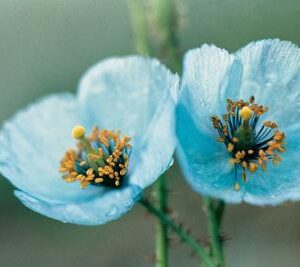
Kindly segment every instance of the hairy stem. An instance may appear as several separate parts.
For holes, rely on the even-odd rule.
[[[161,220],[159,219],[156,224],[156,233],[155,237],[156,247],[156,267],[167,267],[168,265],[168,228],[166,224]],[[155,189],[157,204],[157,209],[161,211],[163,213],[167,214],[167,185],[166,176],[162,175],[158,180],[156,184],[155,185]]]
[[[200,257],[203,261],[207,267],[213,267],[215,266],[212,261],[207,250],[195,239],[185,230],[180,226],[175,223],[169,216],[158,209],[155,206],[145,199],[141,199],[140,202],[147,210],[157,217],[175,233],[187,244],[192,248],[196,255]]]
[[[211,239],[211,252],[216,265],[216,266],[220,267],[224,267],[225,266],[222,242],[220,230],[222,217],[224,209],[225,206],[223,201],[217,201],[217,203],[214,203],[214,200],[208,197],[204,197],[203,199],[205,207],[205,209],[207,213],[208,225],[208,229]]]

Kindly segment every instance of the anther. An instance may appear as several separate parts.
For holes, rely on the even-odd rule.
[[[126,136],[120,137],[120,132],[118,131],[100,130],[95,127],[90,135],[86,137],[85,134],[85,128],[80,125],[73,127],[72,136],[79,141],[77,144],[77,150],[70,149],[66,152],[64,157],[61,161],[60,170],[63,174],[64,181],[70,182],[79,181],[83,189],[90,184],[97,185],[101,184],[105,186],[113,187],[117,187],[121,186],[127,172],[128,168],[131,146],[129,143],[130,137]]]
[[[256,104],[253,96],[247,101],[240,100],[236,101],[232,101],[231,99],[227,99],[227,112],[220,117],[216,116],[212,116],[212,121],[213,127],[217,129],[219,135],[216,140],[219,142],[223,142],[227,150],[230,154],[230,158],[229,162],[235,166],[235,180],[234,189],[239,192],[240,188],[240,184],[237,181],[237,172],[242,171],[241,176],[241,181],[246,182],[247,170],[251,173],[257,172],[258,166],[260,166],[263,172],[267,170],[267,162],[270,160],[276,165],[280,163],[281,159],[278,154],[286,151],[285,144],[285,134],[277,129],[278,127],[277,123],[270,121],[259,123],[259,120],[262,115],[268,111],[268,108],[262,105]],[[256,128],[260,126],[260,130]],[[239,165],[241,169],[237,169]],[[223,118],[222,122],[220,118]]]
[[[229,143],[227,147],[227,150],[230,152],[232,152],[234,148],[234,145],[231,143]]]
[[[234,186],[234,190],[238,192],[240,189],[240,184],[237,182],[235,182]]]
[[[253,173],[257,170],[258,167],[257,164],[256,164],[252,162],[250,162],[249,166],[249,170],[252,174]]]

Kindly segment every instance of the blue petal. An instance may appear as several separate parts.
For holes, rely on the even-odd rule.
[[[186,55],[185,66],[182,84],[182,93],[180,97],[180,104],[177,110],[177,131],[179,142],[178,154],[188,181],[197,192],[215,197],[221,198],[229,202],[238,202],[242,200],[257,205],[274,205],[287,200],[295,200],[300,199],[300,181],[298,177],[300,169],[297,156],[300,146],[299,96],[300,90],[300,49],[291,43],[277,40],[266,40],[249,44],[234,55],[230,56],[223,50],[213,47],[205,46],[200,49],[193,50]],[[270,162],[266,174],[260,170],[253,175],[249,175],[246,185],[241,181],[239,175],[238,180],[242,186],[240,192],[234,192],[233,187],[234,179],[234,171],[227,162],[228,154],[222,145],[215,142],[216,135],[211,126],[210,119],[211,115],[224,113],[225,109],[226,98],[239,99],[248,99],[253,94],[258,102],[267,106],[271,109],[263,119],[270,119],[279,122],[281,129],[287,133],[287,152],[282,156],[283,160],[280,166],[273,166]],[[228,57],[235,57],[229,61]],[[215,67],[210,66],[215,63]],[[230,66],[229,62],[233,62]]]
[[[241,80],[240,80],[242,68],[240,61],[223,49],[218,48],[214,46],[204,45],[202,47],[188,51],[184,59],[184,67],[181,88],[180,102],[184,104],[193,115],[199,125],[201,125],[201,130],[207,133],[211,133],[213,130],[211,126],[211,116],[216,114],[223,113],[223,111],[226,106],[226,98],[234,98],[240,86]]]
[[[163,171],[167,169],[171,160],[175,145],[174,126],[174,112],[177,99],[177,93],[179,80],[178,76],[171,73],[167,68],[160,64],[157,60],[135,56],[109,59],[92,67],[83,77],[79,86],[79,100],[83,109],[82,114],[89,127],[97,125],[101,128],[112,129],[119,129],[124,133],[132,137],[133,148],[131,157],[129,174],[131,183],[144,187],[154,182],[157,177],[162,174]]]
[[[54,203],[50,201],[44,201],[20,191],[15,191],[15,195],[21,200],[24,205],[31,209],[48,217],[65,222],[83,225],[94,225],[103,224],[109,221],[117,219],[129,211],[138,200],[141,190],[138,186],[129,186],[120,190],[110,190],[105,194],[84,201],[61,204]]]
[[[177,126],[178,144],[177,155],[185,176],[192,188],[198,193],[224,199],[228,202],[236,203],[241,201],[241,193],[233,190],[235,181],[235,177],[232,165],[229,164],[229,155],[223,144],[216,142],[215,137],[203,134],[199,130],[199,126],[193,119],[187,108],[180,104],[177,109]]]
[[[179,122],[185,121],[177,125],[177,131],[179,142],[177,151],[184,174],[191,187],[197,192],[201,194],[223,199],[227,202],[236,203],[243,201],[257,205],[276,205],[288,200],[300,200],[300,166],[298,163],[300,145],[298,140],[300,139],[300,133],[295,130],[287,132],[287,151],[282,156],[283,160],[279,166],[274,166],[270,161],[267,167],[266,173],[260,169],[253,174],[247,173],[247,181],[245,184],[241,179],[241,171],[238,172],[237,180],[241,186],[240,192],[234,191],[235,175],[234,170],[229,163],[229,155],[223,144],[216,142],[214,137],[201,134],[185,108],[179,105],[177,111]]]
[[[300,133],[293,131],[287,133],[287,151],[282,156],[283,159],[279,166],[275,166],[271,163],[268,163],[266,173],[260,170],[249,176],[248,182],[245,186],[244,200],[249,203],[259,205],[276,205],[288,200],[300,200],[300,176],[299,153],[300,145],[299,143]]]
[[[241,62],[225,50],[212,46],[205,45],[200,48],[191,50],[186,55],[184,61],[184,69],[181,87],[181,92],[177,109],[177,123],[176,130],[178,138],[178,153],[179,161],[183,169],[184,174],[194,190],[202,194],[222,198],[230,202],[237,202],[241,201],[241,193],[233,191],[235,179],[233,168],[229,163],[228,153],[223,145],[216,142],[217,135],[211,124],[211,116],[223,112],[226,107],[226,98],[235,98],[240,86],[242,69]]]
[[[277,40],[264,40],[250,43],[235,54],[241,59],[243,66],[242,82],[240,90],[240,98],[248,99],[250,96],[254,95],[258,103],[268,106],[269,111],[263,119],[269,119],[278,122],[280,127],[284,130],[296,123],[299,124],[300,108],[300,51],[299,47],[289,42]]]
[[[59,163],[64,154],[65,150],[74,146],[74,142],[70,134],[72,127],[80,122],[76,112],[77,108],[77,104],[73,95],[69,94],[50,95],[16,114],[12,119],[5,123],[3,128],[0,133],[0,172],[18,188],[23,191],[29,194],[44,200],[52,200],[58,203],[72,201],[79,199],[82,200],[91,198],[100,192],[95,188],[90,187],[83,191],[78,184],[68,184],[62,179],[61,175],[58,171],[59,167]]]

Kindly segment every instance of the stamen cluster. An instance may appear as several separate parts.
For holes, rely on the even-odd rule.
[[[73,136],[80,141],[77,145],[77,149],[70,149],[66,152],[64,157],[61,161],[60,170],[63,174],[63,177],[66,182],[72,182],[76,181],[80,182],[82,188],[85,188],[88,184],[101,185],[112,187],[119,187],[124,182],[124,178],[127,172],[129,163],[129,158],[131,150],[131,146],[129,143],[131,138],[127,136],[120,137],[120,131],[99,130],[98,128],[94,128],[91,134],[87,138],[84,136],[85,130],[82,126],[76,126],[73,131]]]
[[[254,173],[261,165],[262,170],[266,172],[267,161],[270,160],[276,165],[280,163],[281,159],[278,153],[285,152],[285,134],[277,130],[278,126],[275,122],[267,121],[264,122],[257,132],[257,126],[261,115],[267,112],[268,108],[264,106],[256,104],[253,96],[247,101],[240,100],[238,101],[232,101],[231,99],[227,99],[227,112],[222,116],[223,120],[216,116],[211,117],[213,126],[218,132],[219,137],[217,139],[218,142],[223,142],[231,156],[231,161],[235,166],[235,181],[237,178],[237,168],[239,165],[242,169],[242,175],[243,181],[246,181],[246,169],[252,173]],[[234,189],[239,190],[239,185],[236,181]]]

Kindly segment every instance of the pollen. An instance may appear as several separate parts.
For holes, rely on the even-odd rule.
[[[257,170],[258,167],[256,163],[250,162],[249,166],[249,170],[252,174],[253,173]]]
[[[254,174],[259,168],[263,171],[267,173],[267,166],[270,161],[275,165],[279,165],[282,159],[278,154],[286,152],[285,133],[278,130],[278,123],[271,121],[264,121],[260,123],[260,119],[269,109],[265,106],[255,103],[255,99],[253,96],[247,101],[242,100],[234,101],[227,98],[227,112],[220,117],[216,115],[212,116],[212,125],[214,129],[216,129],[218,135],[215,139],[219,142],[224,143],[226,149],[230,155],[230,163],[235,166],[235,181],[233,186],[236,191],[239,191],[241,186],[238,180],[239,174],[243,183],[247,183],[247,172]]]
[[[240,189],[240,185],[237,181],[234,185],[234,190],[238,192]]]
[[[85,135],[85,128],[82,126],[75,126],[72,131],[72,136],[79,141],[76,149],[70,149],[66,151],[64,156],[60,163],[60,167],[59,169],[62,174],[63,178],[66,182],[79,182],[82,188],[84,188],[90,185],[104,186],[116,188],[122,186],[126,179],[126,175],[128,171],[130,154],[132,148],[130,144],[131,137],[121,135],[119,131],[101,130],[95,127],[87,138]]]
[[[231,152],[234,150],[234,145],[232,143],[228,143],[227,148],[228,151]]]

